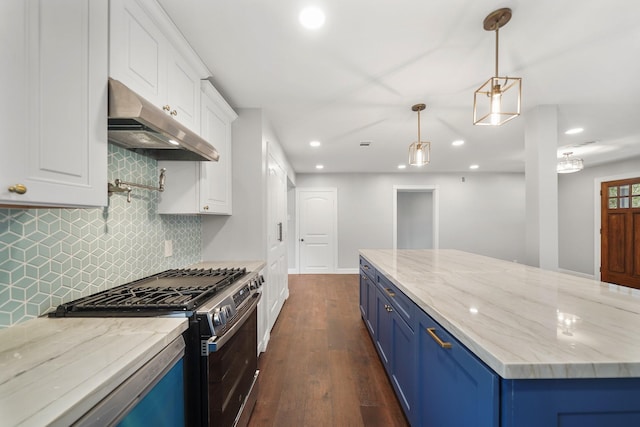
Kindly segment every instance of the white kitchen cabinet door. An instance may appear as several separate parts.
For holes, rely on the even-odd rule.
[[[201,204],[204,211],[210,213],[232,215],[232,122],[237,118],[237,114],[231,109],[222,97],[208,81],[203,81],[202,85],[201,122],[202,129],[201,136],[216,147],[220,155],[218,162],[202,162],[200,179],[201,193]]]
[[[166,104],[170,109],[170,114],[184,125],[196,133],[200,133],[200,128],[201,78],[207,76],[201,76],[177,50],[170,47],[167,66],[168,70],[167,89],[167,99]]]
[[[109,76],[118,80],[195,132],[200,132],[200,80],[209,76],[209,72],[188,44],[174,24],[155,0],[110,0],[110,53]]]
[[[107,83],[108,51],[108,6],[106,2],[67,0],[56,1],[30,0],[3,0],[0,4],[3,67],[2,92],[7,100],[0,108],[0,126],[3,130],[2,155],[0,159],[0,205],[103,207],[107,202]]]
[[[154,22],[140,2],[134,0],[110,0],[110,53],[109,76],[120,81],[149,101],[160,107],[164,106],[167,99],[167,52],[169,45],[161,30]]]
[[[158,209],[160,214],[209,214],[232,215],[232,141],[231,124],[238,116],[209,82],[205,80],[202,84],[201,103],[201,136],[214,146],[220,154],[219,162],[209,162],[159,161],[157,166],[166,168],[166,189],[160,196]]]

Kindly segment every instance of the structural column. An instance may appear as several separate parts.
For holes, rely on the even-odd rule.
[[[526,264],[549,270],[558,270],[558,184],[556,168],[557,162],[558,129],[557,116],[557,105],[543,105],[534,108],[527,112],[525,119],[525,170],[526,192]]]

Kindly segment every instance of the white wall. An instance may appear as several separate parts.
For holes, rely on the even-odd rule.
[[[525,189],[524,174],[513,174],[471,173],[466,175],[463,183],[460,174],[337,174],[297,174],[297,187],[336,187],[338,191],[338,269],[355,269],[358,265],[358,250],[362,248],[391,248],[393,244],[393,185],[438,185],[440,210],[440,248],[454,248],[507,260],[523,261],[525,250],[524,234],[525,226]]]
[[[559,264],[560,268],[590,275],[594,275],[594,252],[596,241],[595,236],[594,213],[596,208],[594,199],[596,180],[623,175],[631,177],[631,175],[640,176],[640,156],[624,161],[586,168],[578,173],[559,175],[558,190],[559,204]]]
[[[266,235],[264,227],[266,213],[263,203],[266,197],[266,184],[264,170],[264,155],[262,110],[258,109],[237,109],[239,117],[234,121],[232,129],[233,140],[232,145],[232,168],[233,214],[230,216],[202,215],[202,260],[264,260],[266,252]]]

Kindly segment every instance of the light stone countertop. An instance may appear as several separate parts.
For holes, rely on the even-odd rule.
[[[367,250],[359,251],[376,269],[504,379],[581,378],[607,378],[640,377],[640,291],[633,289],[454,250]]]
[[[186,330],[188,325],[186,318],[52,318],[40,317],[0,331],[0,426],[38,426],[51,425],[68,426],[88,411]]]

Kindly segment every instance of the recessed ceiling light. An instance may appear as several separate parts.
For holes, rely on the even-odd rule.
[[[324,167],[325,166],[321,164],[317,164],[315,167],[317,168],[315,169],[323,169]]]
[[[321,144],[321,142],[316,140],[312,141],[308,144],[312,147],[319,147]]]
[[[324,25],[325,21],[325,15],[323,11],[316,7],[311,6],[304,9],[300,12],[299,16],[299,20],[302,25],[307,29],[311,30],[315,30],[320,28]]]
[[[464,140],[456,140],[452,142],[452,146],[460,146],[464,144]]]
[[[406,169],[407,166],[404,164],[400,164],[399,166],[398,164],[398,169]]]
[[[469,169],[478,169],[479,167],[479,165],[475,164],[471,165],[470,164]]]
[[[578,134],[579,133],[583,132],[584,129],[582,128],[573,128],[566,131],[565,130],[565,134],[570,135]]]

